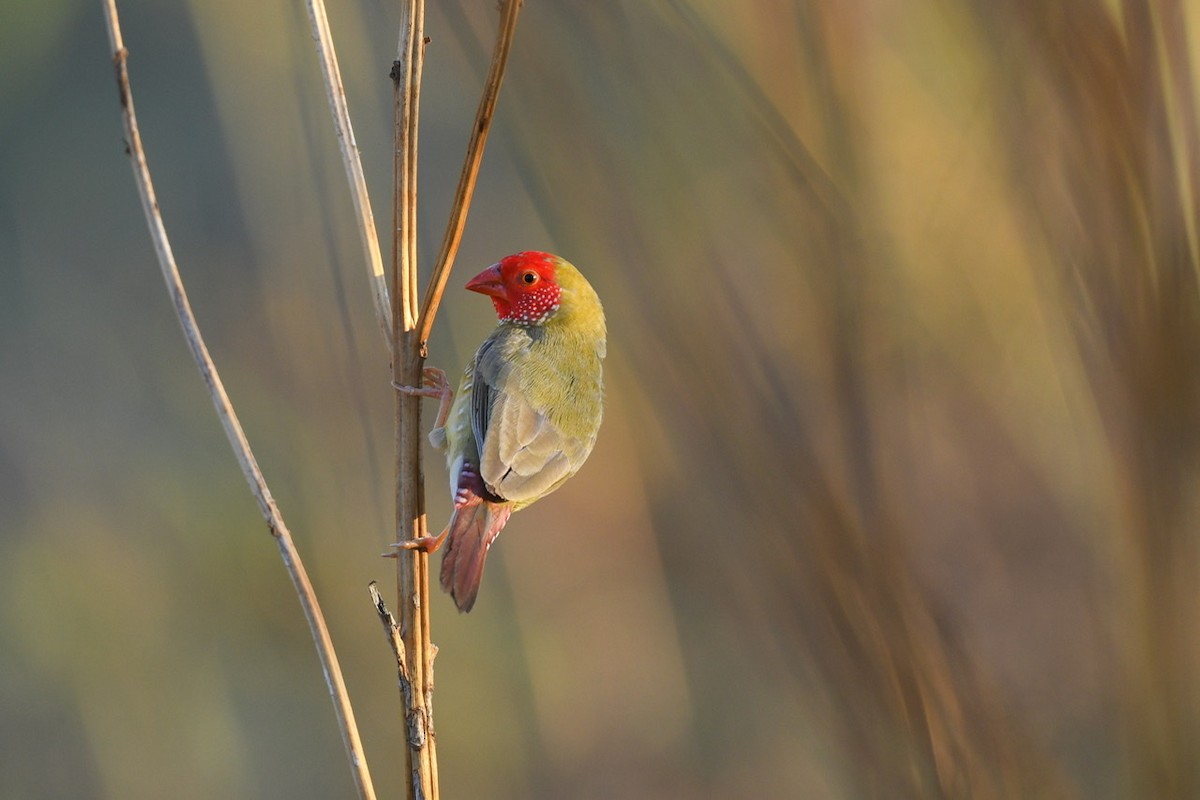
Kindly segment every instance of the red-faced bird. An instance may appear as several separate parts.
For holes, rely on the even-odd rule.
[[[500,323],[479,348],[466,369],[456,398],[441,370],[426,369],[423,389],[400,387],[408,393],[440,397],[442,404],[430,441],[445,451],[455,511],[442,534],[404,544],[431,552],[446,541],[440,576],[442,588],[450,594],[461,612],[470,611],[476,600],[488,551],[513,511],[524,508],[558,488],[581,467],[593,448],[602,417],[603,398],[602,363],[606,353],[606,329],[603,308],[593,288],[574,266],[558,256],[532,251],[509,255],[470,280],[465,288],[490,296]]]

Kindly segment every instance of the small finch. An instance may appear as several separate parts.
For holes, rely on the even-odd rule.
[[[603,401],[602,364],[607,349],[604,311],[594,290],[576,268],[560,257],[532,250],[508,256],[467,282],[466,289],[491,296],[500,324],[482,344],[465,371],[456,399],[443,371],[429,367],[423,375],[424,388],[398,387],[404,392],[441,398],[441,408],[430,439],[434,446],[445,450],[454,506],[450,522],[441,534],[404,544],[430,552],[447,542],[439,579],[462,613],[471,610],[478,594],[487,552],[513,512],[525,507],[558,488],[581,467],[593,448],[601,421]]]

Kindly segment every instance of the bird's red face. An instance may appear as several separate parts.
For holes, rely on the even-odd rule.
[[[466,289],[490,296],[500,320],[520,325],[533,326],[544,324],[560,306],[562,290],[555,280],[556,257],[546,253],[527,251],[508,256],[471,279],[466,285]]]

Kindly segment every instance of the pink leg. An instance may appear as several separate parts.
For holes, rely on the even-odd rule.
[[[434,553],[439,548],[446,539],[446,534],[450,534],[450,528],[446,526],[446,529],[436,536],[421,536],[420,539],[411,539],[406,542],[400,542],[400,545],[392,545],[392,547],[399,547],[408,551],[420,551],[423,553]]]
[[[454,397],[454,391],[444,371],[435,367],[426,367],[423,371],[421,387],[403,386],[393,383],[393,387],[398,391],[414,396],[435,398],[439,399],[439,409],[434,428],[444,428]]]
[[[390,547],[400,550],[415,550],[431,554],[440,548],[446,538],[449,531],[449,526],[436,536],[427,536],[401,542],[390,545]],[[397,552],[383,553],[384,557],[396,557],[400,554]]]

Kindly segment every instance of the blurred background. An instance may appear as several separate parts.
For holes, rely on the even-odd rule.
[[[477,610],[463,617],[440,592],[433,608],[440,777],[446,798],[1200,798],[1200,329],[1196,51],[1200,5],[1172,0],[800,0],[530,0],[524,12],[470,222],[431,349],[431,361],[456,374],[495,321],[488,303],[459,289],[478,270],[517,249],[552,249],[581,266],[605,300],[610,329],[606,426],[587,468],[555,495],[515,518],[493,551]],[[164,293],[126,159],[99,2],[42,0],[0,6],[0,797],[9,798],[352,797],[352,785],[318,665],[292,589],[215,418]],[[315,582],[334,634],[381,797],[400,796],[402,740],[394,668],[365,589],[372,578],[391,586],[392,444],[389,378],[303,4],[294,0],[121,0],[134,94],[167,228],[209,346]],[[421,254],[426,267],[440,238],[496,26],[495,2],[430,2],[421,141]],[[399,11],[384,0],[331,0],[329,13],[379,220],[390,216],[391,81]],[[435,454],[426,464],[432,529],[449,516],[445,473]]]

